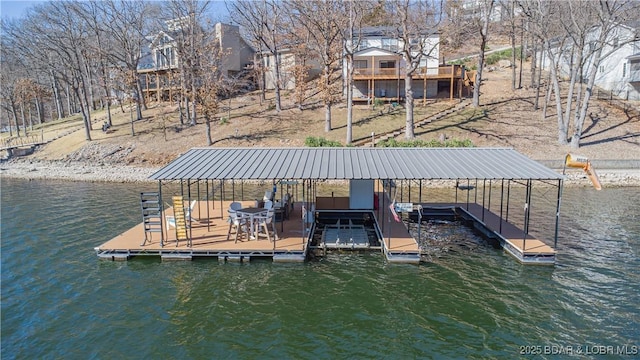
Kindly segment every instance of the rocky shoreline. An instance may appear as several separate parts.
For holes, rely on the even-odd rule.
[[[95,164],[79,161],[40,161],[21,159],[11,159],[0,164],[0,176],[4,178],[15,178],[33,180],[40,179],[97,182],[116,182],[123,183],[150,182],[149,176],[160,168],[107,164],[108,163]],[[640,169],[598,169],[597,172],[603,187],[611,187],[640,186]],[[565,186],[591,186],[590,182],[580,169],[568,169],[567,178],[564,182]],[[436,187],[439,182],[434,181]],[[443,182],[442,186],[447,186]]]

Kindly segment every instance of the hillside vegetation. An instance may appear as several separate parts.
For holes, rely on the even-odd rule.
[[[100,128],[105,115],[103,110],[93,114],[94,123],[91,142],[85,141],[80,117],[76,116],[45,124],[41,129],[35,128],[46,140],[61,137],[40,148],[32,157],[43,160],[88,161],[94,163],[158,166],[165,164],[191,148],[206,146],[205,125],[200,121],[196,127],[180,124],[176,105],[167,103],[151,103],[149,110],[143,112],[143,120],[133,122],[133,135],[129,108],[114,111],[114,126],[105,134]],[[537,160],[560,160],[570,151],[569,147],[557,145],[557,127],[554,107],[548,107],[546,118],[542,118],[542,110],[533,111],[535,89],[511,90],[510,69],[498,69],[487,73],[482,95],[482,106],[476,109],[470,106],[416,129],[416,139],[426,142],[437,140],[452,140],[472,146],[511,147]],[[211,127],[215,147],[295,147],[304,146],[306,138],[312,136],[343,143],[346,136],[346,105],[334,107],[332,132],[324,133],[324,110],[313,97],[308,100],[304,111],[299,110],[287,95],[283,104],[284,110],[279,114],[272,110],[270,93],[266,101],[261,101],[257,92],[230,99],[219,114],[220,120]],[[595,101],[590,105],[589,118],[579,153],[594,159],[636,159],[640,157],[640,119],[637,114],[626,112],[601,101]],[[363,105],[355,105],[353,135],[354,141],[370,139],[372,133],[378,134],[405,127],[404,109],[386,104],[373,108]],[[416,108],[416,122],[456,105],[459,100],[432,102]],[[401,134],[396,140],[404,140]]]

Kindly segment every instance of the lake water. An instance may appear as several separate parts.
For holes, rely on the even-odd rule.
[[[307,359],[330,358],[516,358],[534,352],[550,358],[559,352],[571,352],[591,358],[616,357],[621,353],[638,354],[640,343],[640,188],[613,188],[597,192],[590,188],[565,188],[556,267],[523,266],[500,250],[485,246],[461,247],[431,257],[432,261],[419,266],[387,264],[379,253],[360,255],[331,255],[322,260],[300,264],[274,264],[268,261],[222,264],[213,259],[163,263],[158,259],[135,258],[127,262],[99,261],[92,249],[140,222],[138,192],[155,189],[155,185],[107,184],[1,179],[1,350],[3,359],[173,358],[178,359],[248,358],[284,358]],[[553,235],[553,223],[537,225],[549,240]]]

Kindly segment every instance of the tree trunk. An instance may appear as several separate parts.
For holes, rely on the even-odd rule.
[[[543,63],[542,65],[543,57],[543,53],[544,49],[542,47],[540,50],[540,54],[539,58],[540,64],[538,67],[537,72],[537,82],[534,78],[534,74],[532,74],[532,83],[536,88],[536,96],[534,106],[534,110],[538,110],[539,108],[539,100],[541,88],[542,88],[541,79],[543,68]],[[532,72],[535,73],[535,70]],[[537,54],[536,52],[536,56],[538,56]],[[548,85],[548,80],[547,83]]]
[[[28,105],[28,113],[29,123],[30,131],[33,132],[33,116],[30,102]]]
[[[327,133],[331,131],[331,104],[330,102],[326,102],[325,105],[325,132],[327,132]]]
[[[603,46],[599,46],[594,55],[594,59],[590,67],[589,72],[588,82],[580,108],[579,116],[574,123],[574,132],[571,138],[571,148],[575,149],[579,148],[582,131],[586,117],[590,99],[592,95],[598,68],[600,61]],[[601,33],[600,45],[604,43],[604,37]]]
[[[205,114],[206,135],[207,141],[207,146],[209,146],[213,145],[212,136],[211,132],[210,117],[209,115]]]
[[[536,86],[536,81],[537,59],[537,53],[538,47],[537,49],[537,44],[534,44],[532,52],[531,60],[530,75],[530,87],[533,87],[532,88]]]
[[[146,99],[143,95],[142,87],[139,76],[136,76],[136,86],[138,94],[138,106],[142,105],[142,109],[144,110],[148,110],[147,104],[146,103]],[[140,118],[139,121],[142,117],[140,111],[139,113]]]
[[[16,129],[17,137],[20,137],[20,131],[18,123],[17,112],[15,101],[14,101],[12,97],[11,102],[11,104],[14,121],[14,122]],[[10,132],[10,136],[14,136],[13,135],[11,131],[11,124],[9,124]]]
[[[511,63],[512,75],[512,90],[516,90],[516,69],[515,65],[516,61],[516,34],[515,19],[513,18],[515,15],[515,1],[512,1],[511,4],[511,28],[510,37],[512,53]]]
[[[521,45],[520,50],[519,75],[518,78],[518,89],[522,89],[523,63],[527,53],[528,47],[528,41],[527,43],[528,37],[526,40],[524,37],[524,19],[521,19],[521,34],[520,41]]]
[[[193,98],[191,99],[192,107],[192,111],[193,111],[191,119],[191,126],[193,126],[197,125],[197,114],[196,110],[197,106],[197,102],[195,100],[195,95],[197,90],[195,84],[195,83],[192,78],[191,86],[191,90]]]
[[[412,72],[408,67],[410,66],[410,62],[407,62],[407,72],[405,76],[405,109],[406,113],[405,132],[405,137],[407,140],[411,140],[415,138],[414,129],[414,100],[412,90]]]
[[[552,90],[551,81],[551,74],[549,71],[547,78],[546,85],[547,89],[543,105],[542,121],[546,120],[547,114],[547,110],[549,102],[550,102]]]
[[[132,107],[134,106],[135,102],[132,101],[130,104],[130,118],[131,136],[134,137],[135,135],[134,120],[133,115],[133,111]]]
[[[562,145],[567,145],[568,129],[564,122],[562,114],[562,102],[561,93],[557,71],[554,60],[554,64],[550,67],[551,71],[551,80],[553,84],[553,88],[555,95],[557,113],[558,133],[558,142]]]
[[[484,65],[484,60],[485,54],[484,49],[486,45],[486,41],[482,41],[481,50],[478,57],[478,68],[476,74],[474,85],[473,98],[472,103],[475,108],[480,106],[479,100],[480,94],[480,90],[482,78],[482,74]]]
[[[493,7],[493,0],[490,0],[484,15],[483,24],[480,35],[481,39],[480,50],[478,58],[478,68],[476,73],[476,77],[474,85],[473,102],[473,106],[477,108],[480,106],[479,100],[480,96],[480,91],[482,79],[482,74],[484,66],[485,60],[485,54],[486,46],[488,38],[488,34],[490,19]]]
[[[88,127],[87,132],[92,131],[91,112],[91,106],[87,97],[86,87],[86,83],[85,79],[81,77],[80,80],[81,87],[79,96],[78,96],[81,108],[82,114],[83,112],[83,117],[86,117],[86,123]],[[91,137],[89,132],[87,140],[91,141]],[[85,106],[83,106],[83,101],[84,103]]]
[[[581,69],[580,65],[582,62],[582,50],[578,51],[577,58],[574,63],[574,50],[572,50],[571,56],[570,67],[571,71],[570,78],[570,82],[566,102],[566,108],[564,114],[564,123],[567,128],[570,121],[571,112],[574,96],[574,91],[576,84],[576,79],[578,75],[578,70]],[[583,47],[579,47],[579,49],[583,49]]]
[[[85,139],[88,141],[92,141],[90,130],[91,130],[91,121],[88,108],[86,108],[85,103],[81,100],[80,103],[81,112],[82,114],[85,131]],[[80,88],[81,84],[73,89],[78,98],[82,99],[83,95],[81,95],[82,90]]]
[[[282,111],[281,104],[281,93],[280,89],[281,85],[280,62],[277,50],[273,52],[275,58],[274,62],[275,84],[275,102],[276,110],[278,113]]]
[[[179,118],[181,126],[182,125],[184,125],[184,120],[183,105],[184,97],[181,92],[178,101]]]
[[[89,104],[89,108],[92,112],[96,110],[96,100],[95,102],[94,92],[92,72],[90,70],[87,64],[87,75],[88,87],[89,101],[88,99]]]
[[[38,96],[36,96],[35,99],[36,112],[37,114],[38,123],[41,124],[44,122],[44,116],[43,111],[42,104]]]
[[[142,109],[141,104],[143,104],[144,100],[142,95],[142,91],[141,84],[139,80],[139,77],[136,77],[134,90],[136,95],[137,113],[136,112],[137,118],[137,120],[142,120]],[[145,109],[146,111],[146,106]]]
[[[323,96],[325,104],[325,132],[329,133],[332,129],[331,108],[331,81],[330,77],[331,71],[329,65],[325,65],[324,72],[324,92]]]
[[[74,106],[72,105],[73,103],[72,95],[68,84],[65,88],[65,93],[67,97],[68,114],[71,115],[76,113]]]
[[[347,123],[346,136],[345,145],[351,145],[353,138],[352,132],[353,120],[353,57],[350,53],[347,56],[347,78],[346,82],[347,96]]]
[[[25,114],[24,109],[24,105],[21,101],[20,106],[20,110],[21,114],[22,126],[25,134],[26,136],[27,131]]]
[[[111,106],[111,102],[109,98],[107,98],[106,101],[106,107],[107,121],[110,127],[111,126],[113,125],[112,121]]]
[[[52,87],[56,109],[56,111],[58,115],[58,119],[62,119],[64,116],[62,104],[62,100],[60,96],[57,81],[54,75],[52,70],[50,74],[52,82]]]

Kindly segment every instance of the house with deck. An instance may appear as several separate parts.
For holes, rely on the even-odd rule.
[[[165,22],[166,29],[148,38],[148,44],[143,49],[142,57],[138,67],[138,74],[142,87],[143,95],[149,100],[165,101],[173,98],[180,90],[180,60],[178,55],[176,39],[180,36],[180,28],[186,25],[179,19]],[[214,29],[215,34],[214,38],[219,44],[221,51],[220,71],[223,77],[236,78],[252,67],[255,50],[241,37],[239,26],[222,23],[216,23]]]
[[[404,43],[394,34],[395,30],[389,27],[370,27],[362,29],[352,42],[348,41],[346,45],[354,50],[354,76],[353,80],[354,102],[371,102],[377,99],[390,102],[401,102],[405,97],[405,87],[406,63],[400,51]],[[461,65],[439,65],[439,33],[425,32],[423,36],[410,40],[416,44],[416,49],[423,48],[423,53],[418,69],[412,74],[412,88],[414,99],[421,100],[444,98],[449,99],[459,98],[468,94],[468,90],[464,82],[465,70]],[[343,69],[346,79],[346,63]]]

